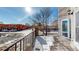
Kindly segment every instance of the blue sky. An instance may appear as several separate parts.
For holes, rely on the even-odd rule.
[[[32,24],[31,20],[28,18],[32,15],[29,15],[26,11],[24,7],[0,7],[0,22],[2,22],[6,24],[22,24],[27,23]],[[58,15],[58,8],[52,7],[51,9],[52,13],[50,14],[52,14],[49,21],[50,22],[54,21],[55,19]],[[37,13],[41,7],[35,8],[37,7],[35,7],[32,12],[33,12]]]

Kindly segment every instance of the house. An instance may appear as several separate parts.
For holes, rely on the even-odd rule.
[[[25,25],[19,24],[0,24],[0,31],[3,32],[1,31],[6,32],[6,31],[8,32],[12,31],[10,32],[17,31],[24,30],[29,28],[30,27]]]
[[[53,20],[52,27],[54,30],[58,30],[58,20],[55,20],[54,22]]]
[[[66,37],[66,40],[70,40],[71,42],[71,46],[73,47],[74,46],[79,49],[79,8],[75,7],[59,7],[59,11],[58,9],[59,13],[58,24],[59,30],[59,34],[62,38],[62,35],[65,39]]]

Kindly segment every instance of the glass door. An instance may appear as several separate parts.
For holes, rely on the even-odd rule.
[[[62,22],[62,36],[64,36],[70,38],[71,36],[70,29],[71,31],[70,24],[70,20],[68,19],[63,19]]]

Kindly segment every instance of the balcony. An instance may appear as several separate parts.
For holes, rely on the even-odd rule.
[[[54,31],[46,33],[49,35],[45,36],[43,35],[41,36],[42,35],[35,36],[35,29],[30,29],[26,30],[17,32],[4,32],[0,34],[1,35],[3,36],[0,36],[0,51],[62,51],[60,50],[65,51],[75,51],[73,50],[75,49],[71,48],[70,43],[70,41],[65,41],[68,39],[64,38],[64,40],[62,36],[61,38],[58,34],[59,33]],[[2,41],[1,39],[2,37]],[[3,45],[2,43],[3,41]],[[5,34],[7,35],[4,35]]]

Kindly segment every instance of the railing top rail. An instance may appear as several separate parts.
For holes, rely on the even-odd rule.
[[[25,30],[13,32],[0,32],[1,33],[21,33],[27,30],[33,30],[34,32],[33,28],[30,28]]]

